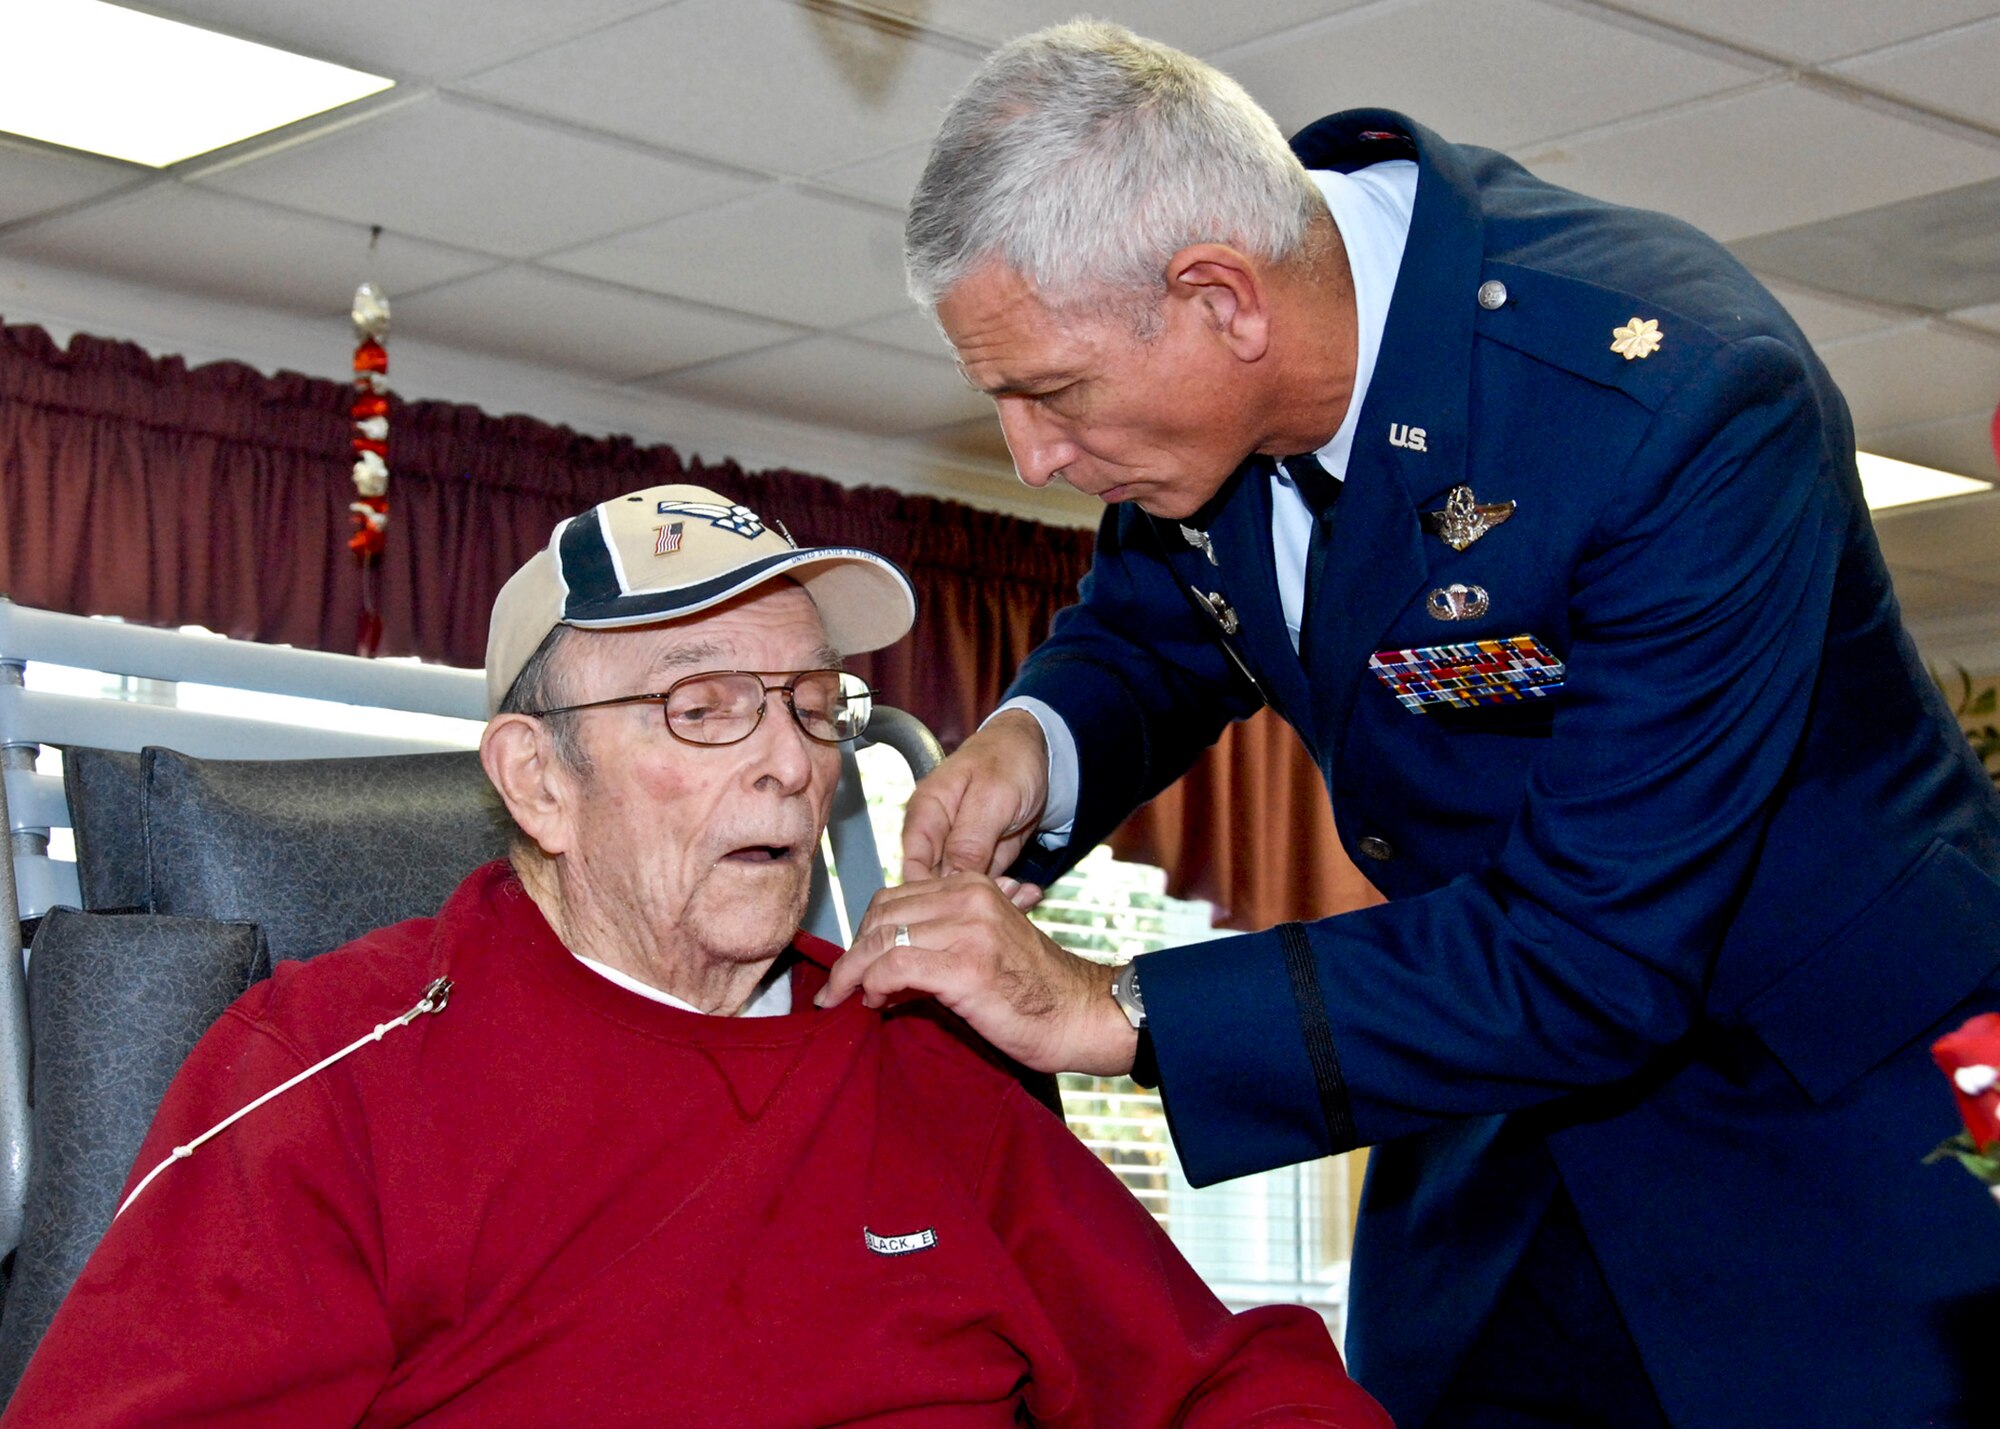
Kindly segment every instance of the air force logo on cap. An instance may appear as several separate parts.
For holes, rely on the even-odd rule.
[[[692,501],[662,500],[657,503],[656,515],[685,515],[707,519],[713,527],[732,532],[748,539],[753,539],[767,529],[755,512],[740,504],[724,504]]]

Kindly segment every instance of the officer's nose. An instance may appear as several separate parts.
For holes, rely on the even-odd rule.
[[[1021,481],[1034,488],[1044,487],[1079,455],[1078,449],[1039,408],[1032,398],[1007,396],[997,399],[1002,430]]]

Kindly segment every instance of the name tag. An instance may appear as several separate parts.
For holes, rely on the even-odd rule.
[[[1374,652],[1368,667],[1406,709],[1419,714],[1438,706],[1468,709],[1546,697],[1563,687],[1565,667],[1532,633],[1457,644]]]
[[[938,1244],[936,1230],[929,1228],[917,1232],[895,1235],[879,1235],[864,1227],[864,1241],[868,1249],[879,1255],[890,1256],[902,1256],[926,1250]]]

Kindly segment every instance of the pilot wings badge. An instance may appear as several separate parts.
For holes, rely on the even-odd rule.
[[[1450,492],[1443,509],[1419,513],[1425,532],[1440,536],[1455,551],[1462,552],[1493,528],[1509,519],[1516,509],[1515,501],[1479,504],[1468,485],[1459,485]]]

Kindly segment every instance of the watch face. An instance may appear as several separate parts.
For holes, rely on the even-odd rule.
[[[1135,965],[1129,963],[1116,975],[1111,990],[1114,998],[1134,1029],[1143,1029],[1146,1025],[1146,1015],[1137,979]]]

